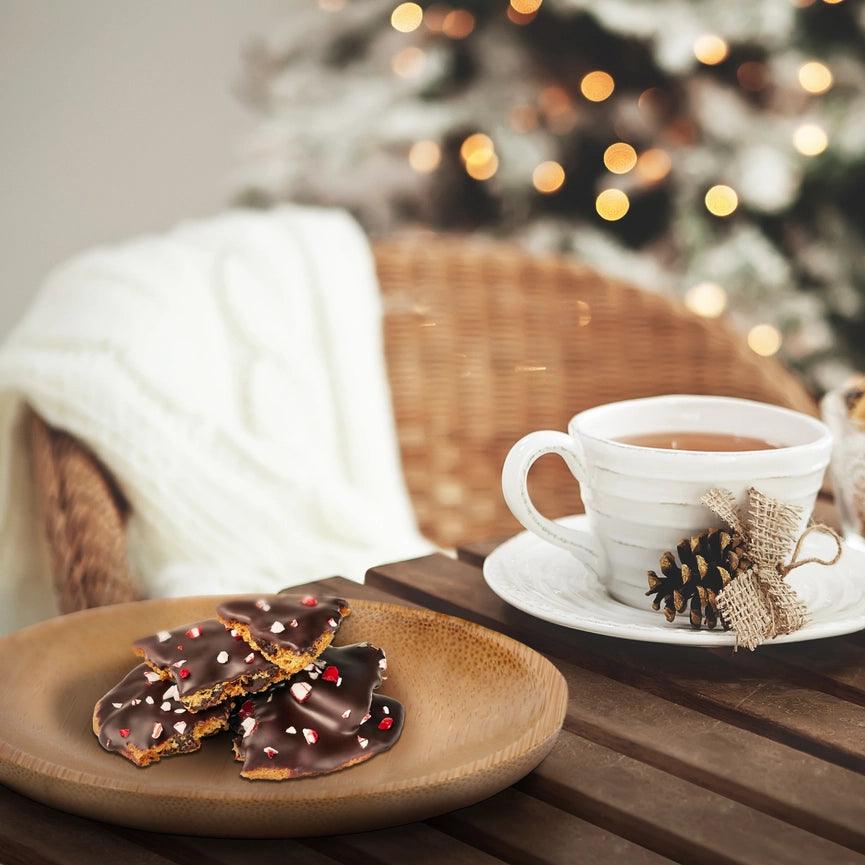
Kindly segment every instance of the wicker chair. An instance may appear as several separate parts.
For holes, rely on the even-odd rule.
[[[504,455],[515,440],[532,429],[564,428],[572,413],[599,403],[643,395],[682,392],[743,396],[814,413],[814,402],[797,380],[774,360],[756,357],[723,321],[700,319],[670,299],[641,291],[561,257],[533,255],[518,247],[482,241],[420,235],[377,243],[374,251],[385,304],[385,338],[389,375],[406,479],[423,533],[442,545],[506,534],[518,528],[500,495],[499,478]],[[61,431],[51,429],[33,417],[34,462],[61,606],[69,610],[126,600],[136,595],[126,570],[124,528],[127,508],[121,492],[92,454]],[[582,510],[576,487],[560,462],[546,457],[533,472],[532,495],[545,514],[556,515]]]

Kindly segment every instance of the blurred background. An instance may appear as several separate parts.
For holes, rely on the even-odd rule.
[[[865,4],[820,0],[462,0],[458,5],[370,0],[250,0],[246,2],[95,0],[79,4],[2,0],[0,106],[4,118],[1,228],[5,239],[0,331],[6,331],[49,268],[74,250],[217,210],[233,202],[263,204],[286,199],[347,206],[373,235],[423,228],[478,231],[513,238],[533,249],[567,250],[601,271],[680,298],[706,318],[728,313],[756,354],[781,356],[817,391],[835,384],[865,360]]]

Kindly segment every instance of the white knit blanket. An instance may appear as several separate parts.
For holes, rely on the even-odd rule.
[[[272,590],[337,573],[359,581],[370,565],[425,553],[431,547],[418,533],[402,476],[383,359],[379,295],[371,253],[357,225],[343,212],[286,206],[268,213],[237,211],[206,221],[182,225],[169,233],[83,254],[54,272],[0,353],[0,633],[55,613],[49,561],[35,499],[21,405],[26,401],[47,421],[86,442],[114,474],[132,507],[128,538],[130,567],[143,596]]]

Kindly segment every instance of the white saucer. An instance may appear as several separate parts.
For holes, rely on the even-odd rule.
[[[709,647],[735,645],[735,636],[729,632],[692,629],[686,616],[679,616],[674,623],[667,623],[662,614],[653,610],[647,597],[645,610],[627,605],[611,597],[592,570],[568,552],[546,542],[526,531],[504,543],[486,558],[483,570],[486,582],[495,593],[512,606],[541,619],[582,631],[639,641]],[[847,634],[865,628],[865,552],[845,544],[844,555],[832,568],[809,564],[795,570],[786,578],[808,606],[810,621],[799,631],[774,639],[774,643],[796,642]],[[810,535],[804,546],[803,556],[833,557],[834,543],[825,536]],[[575,529],[588,530],[588,520],[583,514],[564,518],[558,522]],[[649,562],[647,569],[657,564]]]

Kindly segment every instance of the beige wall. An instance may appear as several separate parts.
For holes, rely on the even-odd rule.
[[[264,31],[290,13],[292,5],[312,0],[0,0],[0,337],[7,332],[50,267],[74,251],[90,245],[165,226],[184,217],[205,214],[222,207],[229,195],[229,179],[239,139],[254,120],[230,92],[239,70],[241,47],[250,34]]]

